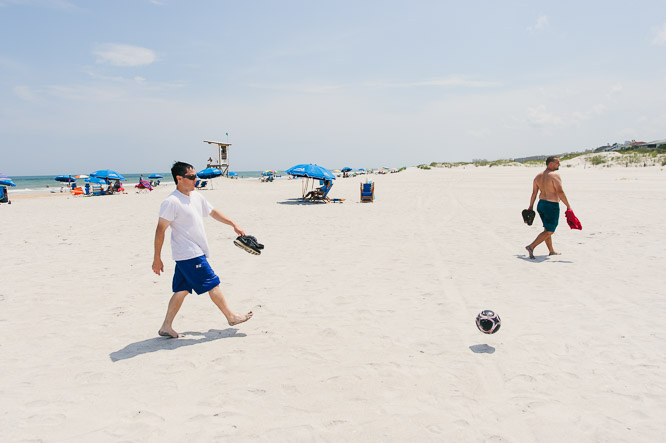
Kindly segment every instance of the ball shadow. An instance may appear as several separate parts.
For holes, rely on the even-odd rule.
[[[492,354],[494,353],[496,349],[494,347],[487,344],[479,344],[475,345],[469,346],[469,349],[473,352],[479,354]]]

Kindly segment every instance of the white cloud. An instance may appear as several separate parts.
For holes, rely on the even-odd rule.
[[[601,115],[606,112],[607,108],[604,104],[596,104],[586,111],[577,111],[573,112],[572,117],[572,121],[575,123],[579,123],[586,120]]]
[[[545,15],[540,15],[534,25],[528,27],[527,30],[532,32],[539,31],[540,31],[548,27],[549,23],[548,17]]]
[[[22,85],[13,87],[13,92],[21,99],[28,102],[35,103],[40,101],[39,95],[28,86]]]
[[[342,85],[327,84],[299,83],[282,83],[276,84],[254,83],[250,83],[248,86],[259,89],[263,89],[286,92],[312,94],[328,94],[336,92],[344,88]]]
[[[483,88],[500,86],[501,82],[491,81],[473,80],[463,76],[455,76],[421,81],[396,83],[388,82],[370,82],[366,83],[366,86],[374,87],[397,88],[426,87],[430,86],[439,87],[458,87],[479,88]]]
[[[539,127],[544,126],[560,126],[564,124],[564,120],[560,117],[548,111],[545,105],[541,104],[534,107],[529,107],[527,110],[527,120],[530,125]]]
[[[151,64],[157,59],[156,54],[151,50],[146,48],[135,46],[109,43],[97,47],[93,52],[97,57],[97,63],[104,64],[110,64],[116,66],[138,66]]]
[[[656,29],[654,32],[654,37],[652,41],[653,45],[665,45],[666,43],[666,23],[664,23],[661,27]]]

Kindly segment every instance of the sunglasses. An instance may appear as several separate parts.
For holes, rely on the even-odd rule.
[[[192,174],[188,175],[183,175],[182,177],[186,178],[192,181],[196,180],[197,178],[196,174]]]

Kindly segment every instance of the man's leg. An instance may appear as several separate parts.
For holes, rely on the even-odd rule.
[[[172,328],[172,323],[182,304],[185,298],[189,293],[186,291],[181,291],[173,294],[169,302],[167,311],[165,319],[163,324],[158,332],[159,336],[169,336],[177,339],[180,335]]]
[[[221,290],[219,285],[209,291],[209,295],[211,299],[225,316],[227,320],[229,325],[232,326],[242,323],[248,320],[253,316],[253,312],[251,311],[244,315],[239,315],[230,310],[224,297]]]
[[[549,255],[562,255],[553,249],[552,238],[552,232],[551,235],[545,241],[549,251]]]
[[[537,236],[537,237],[530,245],[526,246],[526,250],[527,250],[531,259],[534,259],[533,251],[536,246],[545,241],[547,242],[546,244],[548,245],[548,241],[550,241],[550,238],[553,233],[544,229],[544,231]],[[551,242],[551,246],[549,246],[549,251],[552,246],[552,240]]]

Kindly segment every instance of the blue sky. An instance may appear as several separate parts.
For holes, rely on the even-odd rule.
[[[84,173],[105,167],[128,173],[168,170],[173,160],[184,160],[202,168],[213,150],[202,140],[230,141],[232,170],[285,169],[297,163],[312,162],[332,168],[350,167],[407,166],[438,161],[506,158],[577,151],[632,139],[647,141],[666,138],[666,7],[665,1],[377,1],[338,1],[0,0],[0,171],[12,175]]]

